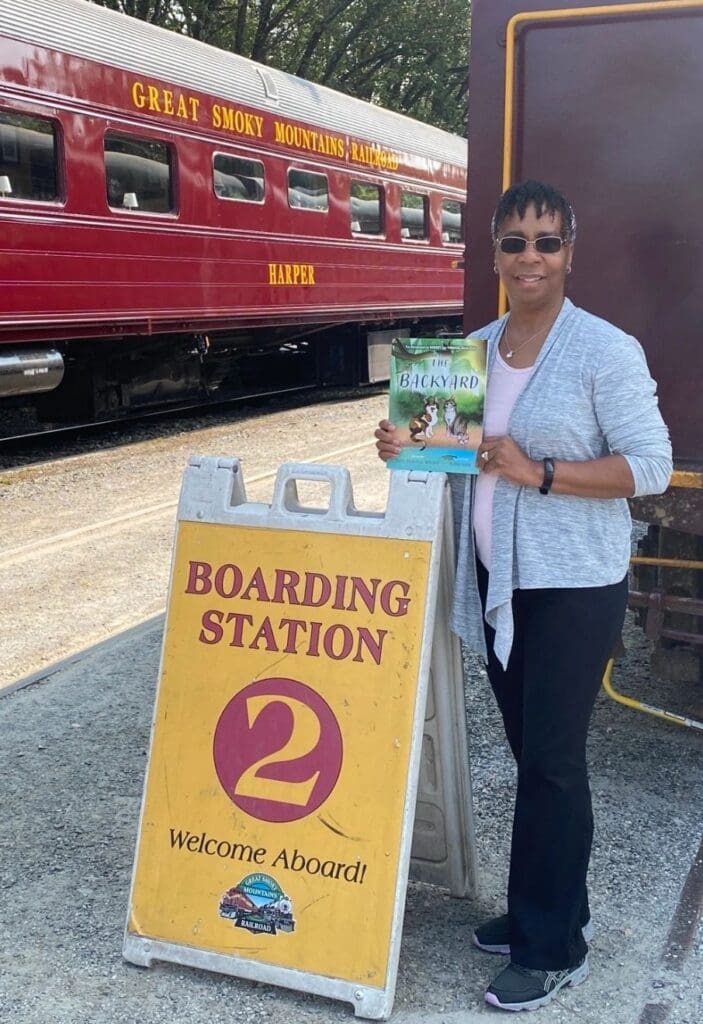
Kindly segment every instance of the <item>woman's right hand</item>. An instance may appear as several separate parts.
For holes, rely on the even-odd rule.
[[[385,462],[399,455],[401,448],[400,444],[397,438],[395,426],[385,419],[380,421],[378,427],[374,433],[378,455],[381,460]]]

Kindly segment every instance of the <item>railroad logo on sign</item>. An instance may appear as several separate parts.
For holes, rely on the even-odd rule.
[[[271,875],[257,873],[246,876],[236,885],[225,892],[220,901],[219,912],[221,917],[232,920],[235,927],[242,928],[254,933],[274,935],[280,932],[291,933],[295,930],[292,901],[283,891],[277,881]]]

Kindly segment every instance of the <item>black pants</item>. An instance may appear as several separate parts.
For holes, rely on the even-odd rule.
[[[580,929],[589,917],[586,877],[592,842],[593,820],[585,753],[588,724],[606,664],[622,627],[627,598],[627,579],[607,587],[519,590],[513,592],[514,642],[505,671],[493,653],[494,630],[485,625],[488,654],[488,676],[503,717],[506,734],[519,769],[512,838],[508,899],[512,961],[526,967],[544,970],[559,970],[576,965],[588,951]],[[488,582],[487,570],[478,562],[479,589],[484,607]]]

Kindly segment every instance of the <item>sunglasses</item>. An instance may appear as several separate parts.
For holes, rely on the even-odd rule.
[[[528,245],[532,245],[538,253],[547,254],[557,254],[566,243],[559,235],[553,235],[541,236],[534,240],[528,240],[520,236],[505,235],[498,240],[498,247],[502,253],[511,254],[516,254],[524,252]]]

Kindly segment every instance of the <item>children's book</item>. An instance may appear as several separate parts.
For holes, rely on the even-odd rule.
[[[476,454],[482,437],[486,379],[486,340],[469,336],[465,338],[402,338],[393,340],[391,354],[389,420],[393,423],[402,446],[400,456],[387,462],[390,469],[416,469],[458,473],[477,473]]]

